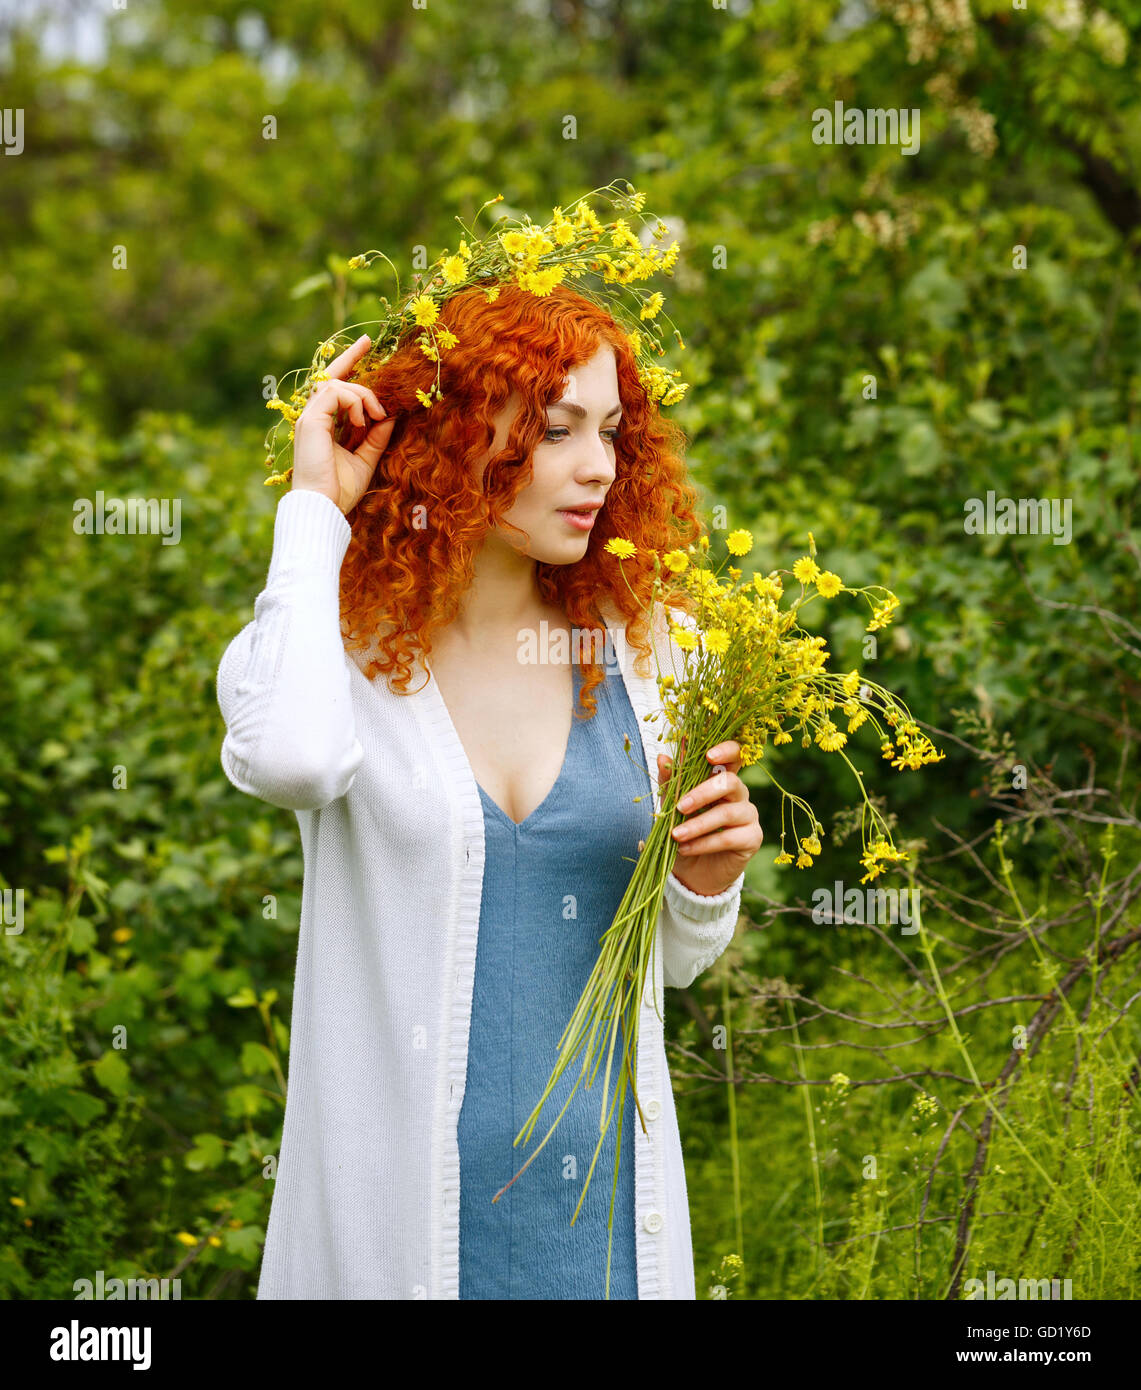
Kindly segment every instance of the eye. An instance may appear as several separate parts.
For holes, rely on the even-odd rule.
[[[557,442],[557,439],[552,439],[552,436],[560,436],[569,434],[569,431],[564,427],[550,427],[545,434],[545,439],[552,442]],[[620,427],[613,427],[603,432],[610,437],[610,442],[613,443],[622,433]]]

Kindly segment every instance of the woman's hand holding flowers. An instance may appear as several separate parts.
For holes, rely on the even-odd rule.
[[[701,896],[717,896],[733,883],[764,841],[757,810],[750,800],[748,790],[737,774],[741,764],[740,743],[730,740],[708,749],[707,758],[716,768],[714,774],[683,797],[677,808],[688,816],[672,833],[678,850],[672,871],[674,877],[689,890]],[[663,787],[672,773],[672,760],[666,755],[658,754],[659,782]],[[700,809],[701,815],[691,815]]]

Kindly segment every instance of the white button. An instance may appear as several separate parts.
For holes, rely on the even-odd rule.
[[[655,1120],[660,1116],[661,1110],[660,1103],[655,1099],[650,1099],[645,1107],[645,1111],[646,1117],[650,1120]]]
[[[657,1211],[651,1211],[646,1216],[644,1222],[645,1229],[651,1234],[656,1233],[661,1229],[663,1222],[662,1216]]]

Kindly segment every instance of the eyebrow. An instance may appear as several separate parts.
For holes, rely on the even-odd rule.
[[[581,418],[585,418],[588,412],[579,404],[562,400],[550,403],[547,407],[548,410],[561,409],[573,414]],[[603,418],[608,419],[623,411],[620,403],[611,408]]]

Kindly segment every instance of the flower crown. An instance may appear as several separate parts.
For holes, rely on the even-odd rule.
[[[384,253],[374,250],[354,256],[347,264],[350,271],[369,266],[375,258],[386,260],[397,279],[397,304],[380,297],[385,312],[379,319],[345,327],[319,345],[310,365],[286,402],[277,391],[266,405],[283,416],[266,434],[264,467],[277,470],[278,456],[292,445],[294,425],[315,386],[329,378],[324,366],[339,351],[355,341],[354,330],[373,327],[373,343],[357,370],[389,360],[407,331],[418,327],[424,331],[417,341],[426,358],[437,363],[436,379],[429,391],[415,391],[426,410],[443,397],[440,385],[440,356],[456,346],[458,338],[439,323],[439,306],[461,289],[482,287],[489,302],[495,302],[502,284],[512,283],[539,297],[549,296],[555,285],[573,278],[576,291],[608,311],[626,330],[638,365],[638,376],[649,398],[663,408],[681,400],[689,386],[650,359],[665,354],[654,322],[659,316],[669,323],[681,349],[686,346],[669,316],[662,314],[663,294],[631,289],[638,317],[619,299],[620,289],[661,271],[671,275],[680,249],[676,240],[664,251],[656,245],[669,230],[659,217],[646,245],[622,216],[604,225],[586,200],[596,195],[608,199],[617,211],[635,214],[645,227],[652,219],[641,211],[646,197],[624,179],[581,196],[566,212],[556,205],[550,222],[543,226],[502,216],[484,238],[478,240],[457,216],[464,235],[455,254],[445,250],[425,276],[414,275],[414,288],[401,297],[397,269]],[[291,466],[265,479],[265,485],[285,484],[293,473]],[[288,441],[279,443],[278,432],[288,422]],[[481,206],[478,212],[503,200],[501,193]],[[296,369],[284,378],[301,376],[302,369]]]

